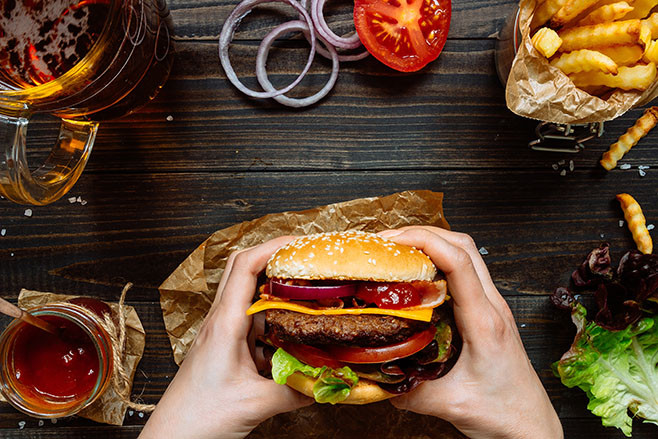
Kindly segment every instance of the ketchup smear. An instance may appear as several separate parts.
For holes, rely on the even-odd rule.
[[[420,305],[422,300],[422,295],[414,286],[409,283],[392,283],[368,282],[359,284],[356,296],[368,303],[373,303],[378,307],[384,309],[400,309]]]
[[[40,399],[46,397],[51,399],[80,400],[87,398],[96,384],[100,365],[96,349],[89,335],[75,323],[58,316],[47,315],[39,317],[58,327],[61,331],[57,336],[30,325],[25,325],[19,329],[14,341],[13,357],[16,380],[31,394]]]

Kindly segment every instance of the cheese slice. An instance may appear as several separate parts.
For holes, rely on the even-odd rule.
[[[311,308],[299,304],[284,301],[260,299],[251,306],[247,311],[247,315],[253,314],[270,309],[279,309],[286,310],[313,315],[353,315],[372,314],[385,315],[414,320],[430,322],[431,320],[433,309],[431,308],[411,310],[398,310],[374,308],[357,308],[335,309],[329,309],[323,310]]]

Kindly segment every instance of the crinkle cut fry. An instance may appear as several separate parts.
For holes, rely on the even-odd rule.
[[[568,52],[581,49],[588,49],[615,45],[634,44],[640,44],[640,38],[642,26],[639,19],[628,20],[597,24],[598,25],[579,26],[563,30],[557,33],[562,39],[562,44],[559,50],[563,52]]]
[[[587,49],[582,49],[575,51],[561,54],[560,56],[552,60],[550,64],[558,68],[567,74],[585,71],[601,71],[607,73],[614,74],[618,74],[618,66],[612,59],[602,53]]]
[[[652,240],[646,225],[646,219],[638,202],[630,195],[626,193],[616,195],[616,197],[619,202],[624,213],[624,217],[631,232],[634,240],[637,246],[638,250],[644,254],[651,254],[653,250]]]
[[[613,21],[617,20],[623,17],[633,10],[633,7],[629,5],[626,1],[615,2],[617,3],[605,4],[595,9],[578,22],[578,26],[590,25]]]
[[[617,141],[611,145],[609,150],[603,154],[600,164],[608,171],[616,167],[619,160],[634,146],[638,143],[641,138],[648,134],[651,129],[658,123],[658,107],[653,106],[646,109],[643,115],[636,121],[634,125],[627,130]]]

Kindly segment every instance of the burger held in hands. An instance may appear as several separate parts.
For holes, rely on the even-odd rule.
[[[265,311],[266,328],[261,340],[271,356],[272,377],[278,384],[285,384],[323,403],[365,404],[393,397],[410,391],[424,381],[436,379],[448,372],[456,360],[458,349],[457,337],[448,300],[446,283],[428,256],[415,248],[398,244],[371,233],[349,231],[318,234],[299,238],[278,250],[269,260],[266,271],[268,281],[259,287],[260,298],[247,310],[249,315]]]

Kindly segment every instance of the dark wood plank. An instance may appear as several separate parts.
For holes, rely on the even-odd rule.
[[[238,2],[237,0],[206,0],[191,2],[180,0],[168,1],[175,26],[175,35],[180,40],[216,40],[227,17]],[[518,2],[510,0],[499,0],[483,3],[476,0],[452,1],[453,10],[449,38],[490,38],[496,34],[504,21],[516,8]],[[290,7],[265,6],[260,9],[273,12],[261,13],[258,20],[247,18],[236,35],[237,39],[262,39],[268,29],[284,21],[296,18]],[[352,2],[327,2],[325,13],[327,21],[338,35],[353,31]]]
[[[335,88],[325,100],[311,108],[295,111],[271,101],[252,100],[242,95],[225,78],[217,58],[215,45],[207,43],[181,43],[172,77],[156,100],[136,114],[123,119],[102,124],[87,172],[131,171],[144,172],[211,170],[236,171],[342,169],[484,169],[535,168],[548,169],[560,159],[573,160],[577,168],[599,169],[598,158],[642,113],[637,109],[607,124],[605,136],[590,143],[586,151],[577,155],[541,153],[528,150],[527,144],[534,134],[535,122],[514,115],[505,107],[503,89],[494,73],[492,41],[449,41],[440,59],[423,72],[409,75],[392,74],[372,59],[343,67]],[[34,164],[44,159],[56,135],[58,123],[50,118],[39,117],[30,129],[31,157]],[[290,81],[304,61],[305,50],[284,45],[270,64],[274,81]],[[252,44],[239,44],[232,53],[238,73],[249,84],[254,84],[253,63],[256,47]],[[658,137],[652,132],[622,161],[634,165],[658,165],[653,149]],[[317,90],[326,77],[328,65],[324,60],[318,64],[302,88],[310,92]],[[626,172],[637,175],[637,169]]]
[[[215,230],[273,212],[302,209],[360,197],[382,195],[408,189],[428,189],[446,192],[445,212],[454,229],[471,233],[490,253],[486,258],[501,289],[507,293],[546,293],[565,280],[576,263],[602,239],[610,240],[617,255],[632,244],[629,232],[617,225],[622,216],[613,196],[622,190],[632,192],[643,205],[649,222],[658,222],[658,214],[652,168],[645,178],[624,172],[600,174],[580,169],[563,177],[550,169],[545,171],[521,170],[495,171],[329,172],[150,174],[85,173],[72,194],[90,202],[86,205],[71,204],[65,199],[47,207],[32,208],[33,217],[24,216],[25,208],[4,201],[0,203],[0,227],[7,231],[0,239],[0,295],[14,298],[21,288],[64,291],[82,290],[103,297],[116,297],[122,285],[128,281],[135,282],[135,300],[155,300],[151,293],[185,257]]]

